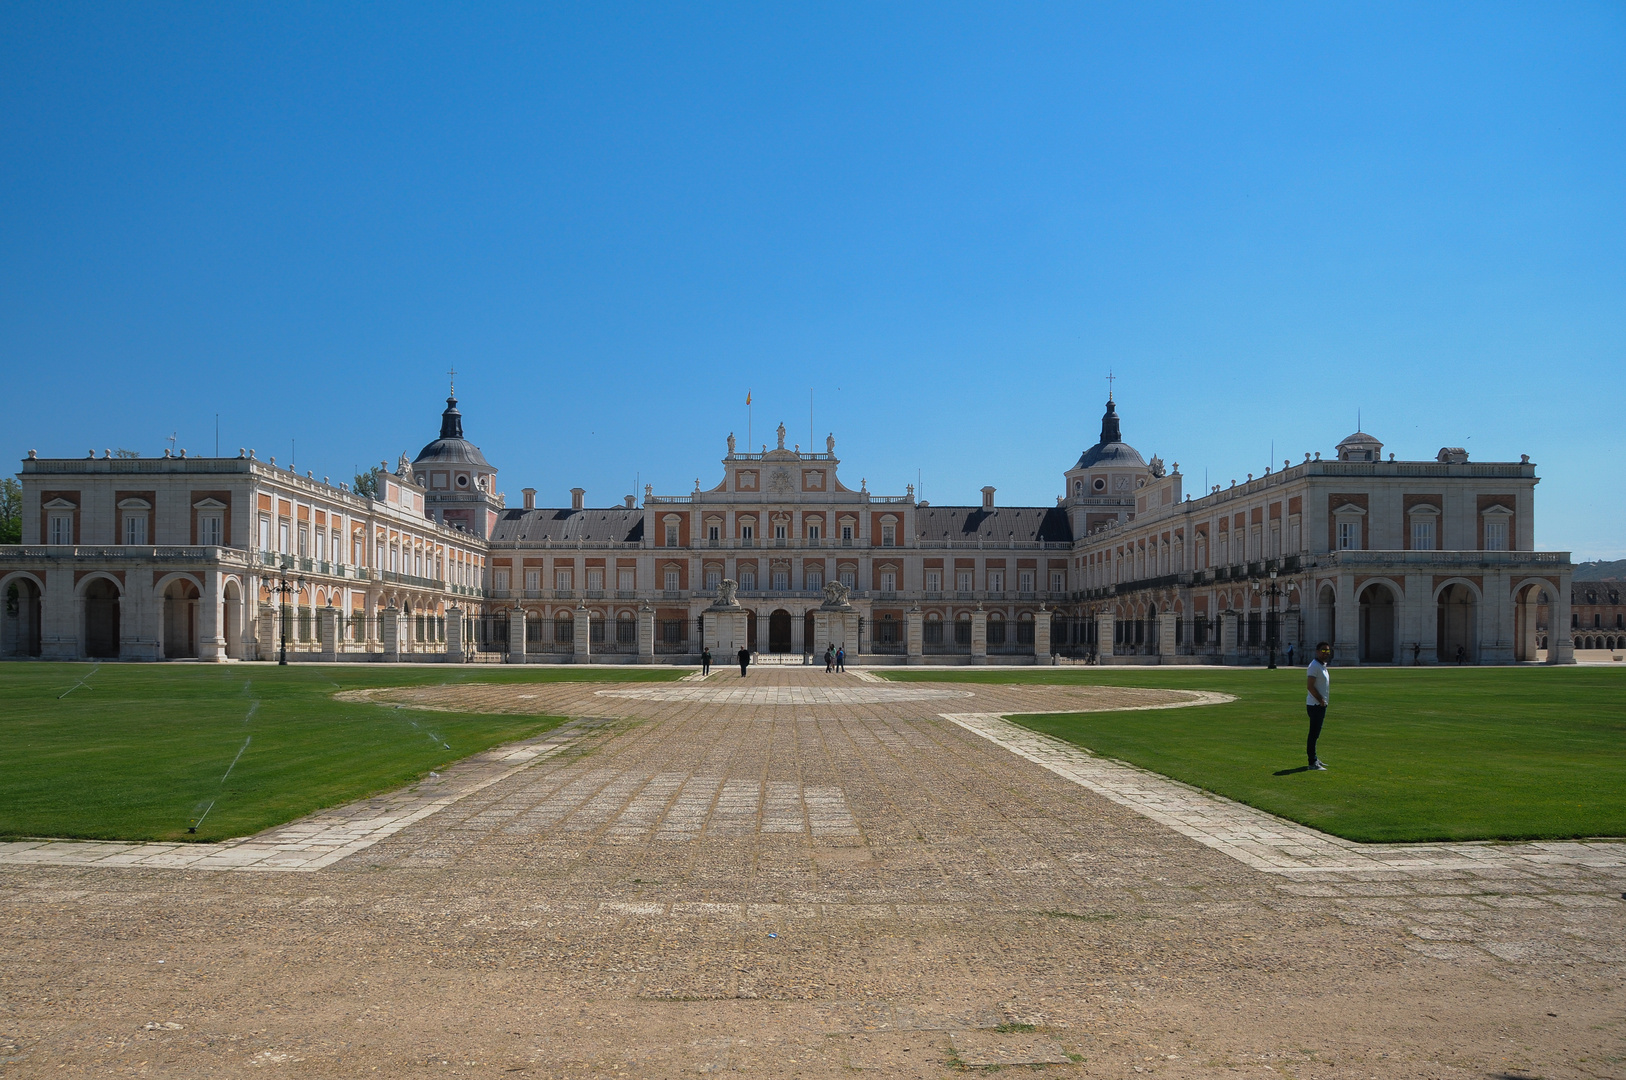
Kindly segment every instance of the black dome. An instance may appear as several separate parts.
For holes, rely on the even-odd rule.
[[[486,460],[478,447],[463,438],[461,415],[455,397],[447,397],[447,407],[443,413],[440,437],[426,445],[415,458],[413,464],[466,464],[490,471],[496,471]]]
[[[1099,465],[1127,467],[1132,466],[1146,467],[1146,462],[1136,450],[1122,441],[1120,421],[1115,409],[1115,403],[1109,398],[1103,418],[1100,441],[1085,451],[1074,468],[1081,469]]]

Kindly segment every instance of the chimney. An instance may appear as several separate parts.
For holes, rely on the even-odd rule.
[[[571,488],[572,502],[572,508],[578,510],[583,509],[584,503],[585,489],[579,487]]]
[[[983,498],[981,507],[985,510],[990,510],[994,508],[994,497],[996,489],[992,486],[985,486],[981,489]]]
[[[635,509],[635,497],[632,495],[628,495],[624,497],[624,504],[626,509]]]
[[[535,501],[536,489],[527,487],[522,489],[523,499],[523,508],[527,510],[535,509]]]

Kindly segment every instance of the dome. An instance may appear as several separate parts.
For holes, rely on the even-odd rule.
[[[1374,437],[1360,430],[1342,439],[1336,446],[1337,460],[1346,462],[1359,461],[1376,461],[1380,459],[1383,444]]]
[[[1084,451],[1074,469],[1081,469],[1093,467],[1146,467],[1146,463],[1138,451],[1122,441],[1120,421],[1115,409],[1115,403],[1109,398],[1103,418],[1100,439],[1097,444]]]
[[[426,445],[419,453],[414,461],[414,466],[429,464],[453,465],[463,464],[491,472],[497,471],[486,461],[478,447],[463,438],[461,417],[455,397],[447,397],[447,407],[443,413],[440,437]]]

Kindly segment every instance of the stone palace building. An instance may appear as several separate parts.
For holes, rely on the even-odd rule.
[[[837,644],[870,663],[1049,663],[1057,655],[1113,663],[1263,663],[1273,650],[1332,641],[1340,664],[1572,662],[1569,553],[1533,551],[1535,466],[1528,462],[1474,462],[1450,447],[1430,461],[1396,461],[1367,433],[1238,485],[1188,495],[1182,474],[1124,443],[1115,402],[1109,399],[1098,439],[1064,473],[1055,506],[1002,507],[987,486],[978,505],[941,506],[844,482],[832,436],[821,453],[786,447],[783,425],[774,448],[740,452],[731,434],[713,486],[593,508],[575,487],[568,507],[539,507],[532,487],[513,508],[496,488],[497,471],[464,435],[456,398],[448,398],[438,438],[378,477],[371,495],[240,453],[234,458],[27,457],[22,463],[24,544],[0,547],[0,654],[6,657],[239,660],[300,659],[693,662],[703,645],[799,658]]]

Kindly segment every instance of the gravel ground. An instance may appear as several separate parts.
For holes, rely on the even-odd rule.
[[[1172,704],[1178,693],[1121,689],[955,686],[956,699],[878,698],[861,679],[790,670],[752,672],[768,703],[610,696],[587,684],[398,691],[389,700],[456,707],[601,717],[568,747],[317,873],[1,867],[0,1076],[386,1075],[675,1076],[736,1072],[762,1076],[940,1076],[1011,1067],[1069,1076],[1402,1077],[1626,1077],[1626,873],[1582,867],[1323,875],[1311,880],[1256,872],[936,717],[942,711],[1009,712]],[[741,679],[725,673],[691,687],[733,692]]]

